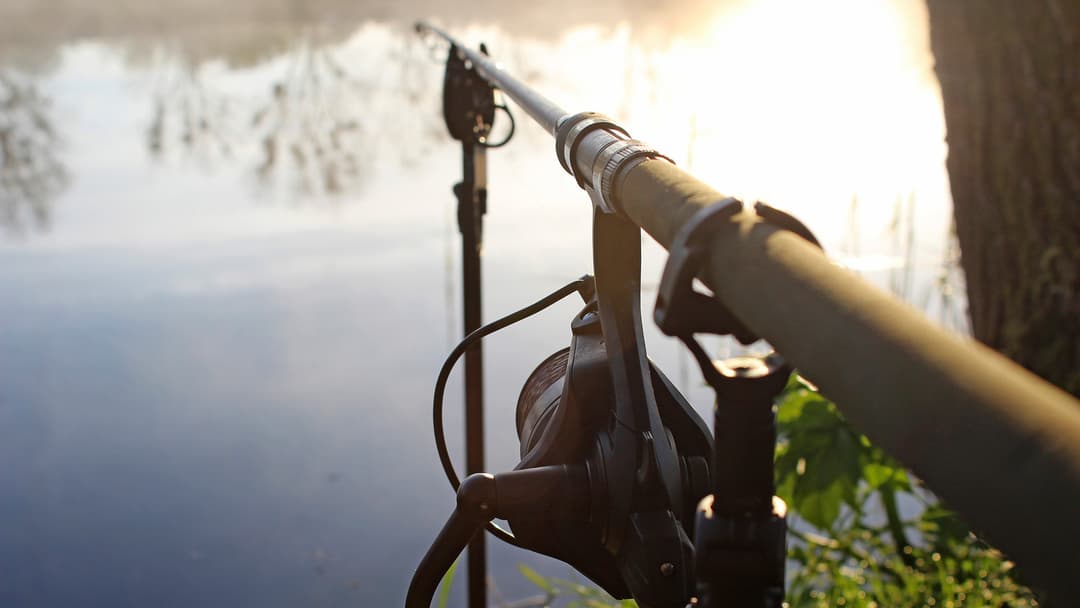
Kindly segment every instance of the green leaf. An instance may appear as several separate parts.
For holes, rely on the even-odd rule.
[[[459,559],[455,560],[440,581],[440,586],[437,604],[437,608],[447,608],[453,581],[454,580]]]
[[[969,530],[962,520],[953,512],[939,504],[928,507],[921,515],[918,522],[918,528],[938,546],[944,545],[950,542],[961,542],[967,539]]]
[[[804,426],[800,420],[799,431],[790,435],[787,449],[776,465],[781,474],[779,487],[786,493],[793,509],[814,526],[824,530],[831,528],[840,511],[840,505],[844,503],[855,506],[855,493],[861,474],[859,463],[861,447],[856,436],[829,409],[830,404],[823,402],[806,404],[801,420],[810,420],[812,424]],[[793,471],[795,476],[793,486],[790,478]]]
[[[557,592],[555,586],[544,577],[528,566],[523,564],[519,564],[518,568],[522,575],[542,590],[551,595],[555,595]]]
[[[784,389],[783,389],[782,393],[802,388],[806,388],[807,386],[801,378],[801,377],[796,370],[790,374]]]
[[[822,530],[830,530],[839,514],[841,503],[854,504],[857,475],[857,468],[849,466],[853,464],[843,456],[831,452],[806,464],[805,473],[796,479],[793,494],[793,508],[808,522]]]
[[[781,430],[786,430],[789,425],[796,423],[805,425],[806,421],[801,420],[807,405],[814,404],[830,405],[828,401],[824,400],[820,395],[806,389],[798,389],[784,394],[778,403],[777,422]]]
[[[810,398],[806,399],[802,407],[802,414],[798,422],[800,432],[804,432],[841,428],[847,429],[847,424],[834,404],[821,398],[821,397],[813,393]]]
[[[561,588],[567,589],[576,594],[583,597],[603,595],[603,593],[600,589],[582,584],[577,582],[555,577],[550,577],[546,579],[549,583]]]
[[[790,451],[785,450],[779,453],[774,468],[776,475],[776,494],[789,505],[792,505],[794,501],[794,492],[798,466],[798,458],[792,458]]]
[[[872,489],[879,489],[888,485],[892,490],[910,491],[910,483],[906,471],[899,467],[875,462],[871,462],[864,465],[862,471],[862,475]]]
[[[806,400],[794,396],[790,396],[781,400],[778,405],[777,414],[777,421],[778,427],[787,430],[788,426],[797,421],[801,416]]]

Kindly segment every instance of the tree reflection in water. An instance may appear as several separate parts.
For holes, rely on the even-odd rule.
[[[9,232],[19,235],[32,228],[43,230],[49,225],[53,200],[67,186],[69,174],[57,155],[61,140],[54,128],[51,113],[51,100],[40,91],[35,82],[13,71],[2,71],[0,75],[0,224]]]
[[[321,192],[336,194],[359,179],[362,173],[357,156],[363,141],[364,133],[359,120],[361,101],[370,94],[370,85],[347,72],[326,46],[318,44],[309,37],[303,37],[291,51],[285,76],[272,85],[270,100],[256,111],[251,125],[260,141],[262,160],[256,171],[265,179],[270,179],[287,164],[286,172],[296,173],[302,193]]]
[[[427,62],[426,52],[407,37],[403,47],[383,43],[377,51],[385,57],[365,57],[364,65],[371,69],[349,69],[342,60],[340,45],[311,29],[291,40],[284,54],[263,63],[277,72],[266,87],[247,97],[223,92],[222,82],[209,80],[200,66],[176,52],[157,64],[151,121],[147,131],[147,145],[152,156],[161,157],[176,151],[208,168],[233,160],[250,165],[261,184],[270,189],[290,188],[303,199],[320,195],[338,201],[337,195],[357,191],[371,170],[373,150],[382,148],[403,154],[400,162],[411,165],[411,154],[421,153],[424,146],[379,146],[380,138],[401,136],[395,129],[417,130],[421,140],[441,132],[433,114],[417,118],[416,107],[435,98],[433,91],[417,91],[417,64]]]
[[[154,109],[147,133],[147,145],[151,155],[159,159],[165,152],[167,138],[171,145],[177,145],[184,154],[209,167],[220,160],[232,158],[238,133],[231,125],[234,113],[232,100],[214,93],[204,82],[197,69],[185,60],[170,58],[158,66],[157,82],[153,96]]]

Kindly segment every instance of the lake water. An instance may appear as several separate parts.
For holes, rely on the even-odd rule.
[[[410,30],[413,17],[432,17],[472,45],[484,40],[503,65],[570,111],[603,110],[723,192],[769,201],[802,217],[837,259],[924,309],[945,325],[964,331],[949,221],[943,118],[920,4],[905,0],[674,2],[661,7],[635,1],[505,3],[363,2],[161,3],[0,0],[0,371],[0,606],[400,606],[412,571],[454,504],[434,453],[429,411],[435,374],[461,332],[458,239],[451,185],[460,178],[459,149],[446,133],[440,117],[441,58]],[[485,317],[500,317],[590,270],[589,203],[553,158],[551,139],[518,111],[518,133],[510,146],[491,152],[484,252]],[[504,471],[516,463],[513,411],[520,385],[538,362],[568,343],[573,301],[490,338],[485,345],[489,468]],[[499,603],[536,592],[515,568],[523,562],[549,574],[573,578],[567,566],[491,542],[490,571]],[[646,327],[651,355],[704,414],[712,399],[682,348]],[[460,462],[460,383],[448,389],[450,444]],[[654,289],[665,257],[647,241],[643,282]]]

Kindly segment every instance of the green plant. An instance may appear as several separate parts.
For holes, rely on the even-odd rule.
[[[520,563],[518,567],[522,575],[543,591],[545,598],[539,605],[547,606],[559,599],[566,599],[565,608],[636,608],[637,604],[632,600],[615,600],[603,591],[590,584],[584,584],[554,577],[543,576],[527,566]]]
[[[1012,562],[970,532],[967,526],[900,465],[849,425],[834,405],[795,374],[778,401],[777,493],[790,507],[788,600],[793,608],[804,606],[1037,606],[1034,594],[1016,580]]]
[[[457,567],[460,560],[456,558],[440,581],[437,604],[437,608],[447,608],[449,601],[450,594]]]

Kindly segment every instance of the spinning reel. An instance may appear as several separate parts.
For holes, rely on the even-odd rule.
[[[616,598],[632,597],[644,608],[682,607],[694,596],[704,605],[780,606],[783,596],[785,506],[774,496],[772,464],[775,434],[772,400],[784,387],[791,370],[776,356],[712,362],[693,337],[693,333],[731,333],[745,344],[757,340],[714,300],[691,289],[704,235],[713,236],[743,205],[732,199],[707,208],[689,223],[665,269],[654,317],[662,330],[685,341],[717,394],[715,445],[707,427],[665,375],[645,355],[640,312],[640,236],[637,228],[615,215],[597,211],[594,216],[594,277],[582,277],[537,303],[472,333],[454,350],[440,374],[436,389],[437,445],[448,476],[457,489],[457,507],[418,568],[405,606],[427,606],[441,577],[473,535],[485,526],[504,541],[569,563]],[[518,399],[516,417],[521,459],[512,472],[473,475],[458,485],[441,433],[442,394],[453,363],[477,340],[541,310],[577,291],[585,305],[570,323],[571,343],[539,364],[525,382]],[[787,223],[787,215],[760,204],[755,209],[765,221]],[[508,520],[513,536],[490,522],[496,518]]]

